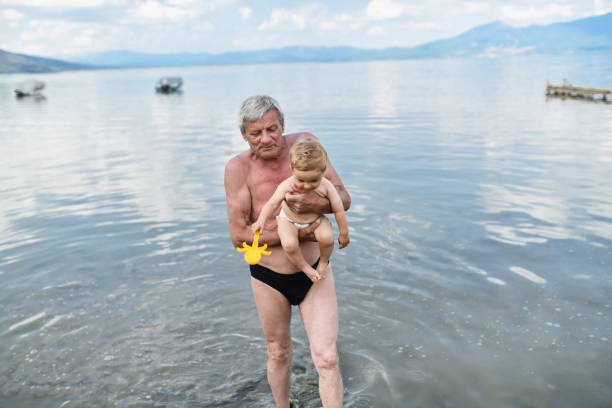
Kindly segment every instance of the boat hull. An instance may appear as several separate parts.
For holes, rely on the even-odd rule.
[[[155,88],[156,92],[163,93],[171,93],[179,91],[183,83],[182,79],[178,77],[165,77],[156,82]]]

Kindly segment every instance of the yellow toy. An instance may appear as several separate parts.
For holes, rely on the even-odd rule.
[[[243,242],[243,248],[236,247],[238,252],[243,252],[245,253],[244,257],[246,262],[251,265],[257,264],[260,260],[262,255],[270,255],[272,251],[265,251],[267,244],[264,244],[262,247],[258,246],[258,241],[260,233],[259,230],[254,233],[253,243],[250,247],[246,242]]]

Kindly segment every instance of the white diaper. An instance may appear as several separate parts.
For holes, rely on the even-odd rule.
[[[282,208],[281,209],[279,215],[276,217],[282,217],[288,220],[293,223],[296,227],[296,228],[301,229],[308,227],[312,223],[303,224],[297,223],[290,219],[286,214]]]

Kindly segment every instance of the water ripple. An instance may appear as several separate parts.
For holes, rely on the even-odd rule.
[[[270,89],[286,109],[286,131],[311,131],[321,139],[353,199],[348,216],[352,244],[332,255],[341,317],[339,344],[348,407],[455,406],[483,407],[607,405],[612,395],[608,357],[610,348],[610,249],[612,245],[612,154],[610,106],[544,99],[541,89],[546,80],[571,74],[576,83],[593,77],[612,84],[609,56],[525,57],[478,60],[386,61],[334,64],[282,64],[180,68],[187,85],[184,94],[167,97],[153,93],[152,85],[165,69],[81,71],[45,75],[48,99],[23,101],[0,96],[0,285],[0,401],[10,407],[154,406],[265,407],[274,404],[266,378],[266,345],[252,298],[249,271],[230,243],[223,183],[225,162],[246,146],[235,124],[235,110],[244,96],[259,89]],[[306,337],[296,309],[292,323],[294,346],[292,399],[302,408],[319,407],[316,373]],[[9,95],[13,76],[0,77],[0,94]]]

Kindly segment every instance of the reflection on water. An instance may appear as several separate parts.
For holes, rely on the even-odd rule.
[[[339,343],[347,407],[464,406],[478,407],[555,406],[605,406],[612,398],[610,306],[612,222],[612,117],[609,104],[545,98],[545,80],[566,77],[612,87],[606,55],[585,58],[553,57],[318,64],[287,64],[182,68],[183,94],[156,95],[151,84],[164,73],[162,69],[63,73],[44,76],[47,100],[15,100],[10,90],[24,75],[0,77],[0,284],[0,405],[15,407],[156,407],[269,407],[273,402],[265,375],[266,345],[253,304],[247,268],[229,241],[223,185],[224,163],[245,147],[236,125],[236,110],[243,98],[254,93],[272,93],[286,109],[286,131],[311,131],[322,139],[354,200],[348,215],[352,238],[350,247],[333,253],[341,323]],[[316,374],[298,312],[293,319],[292,399],[301,407],[319,407]]]
[[[612,101],[607,98],[599,98],[591,96],[575,95],[561,95],[549,94],[546,96],[547,100],[559,99],[564,100],[573,100],[589,102],[595,103],[612,104]]]
[[[24,104],[29,103],[39,103],[46,102],[47,99],[45,95],[39,94],[33,94],[35,95],[19,96],[15,96],[16,101],[17,101]]]

